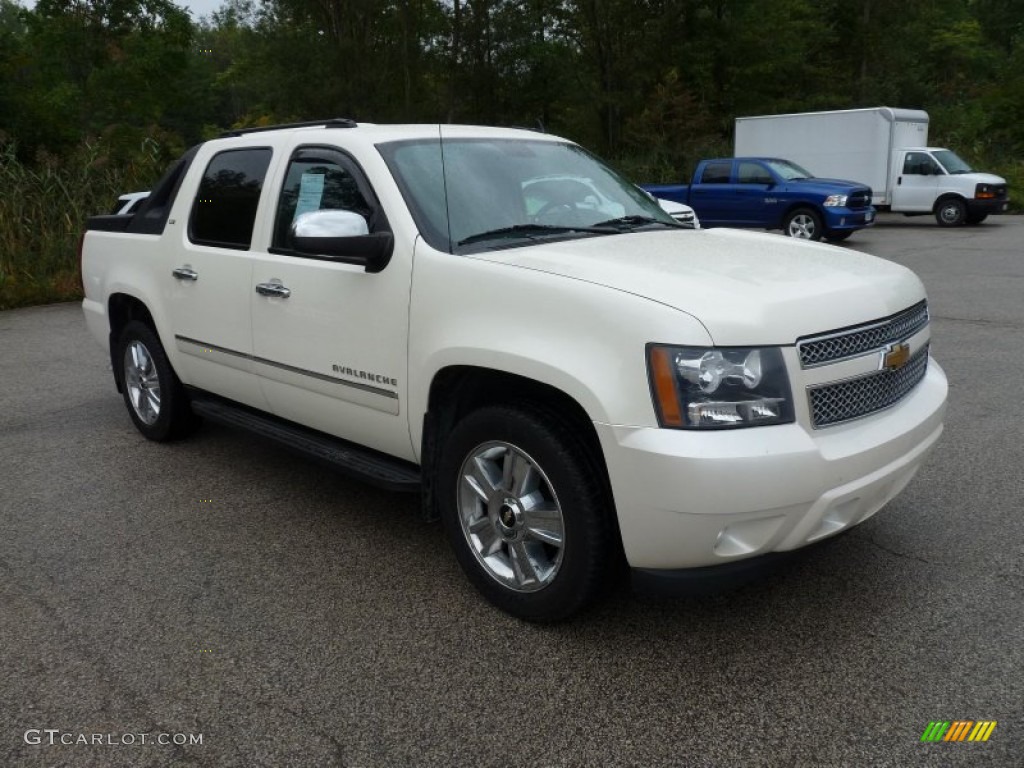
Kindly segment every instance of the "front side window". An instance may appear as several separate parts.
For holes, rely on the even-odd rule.
[[[207,167],[194,200],[189,225],[189,236],[194,243],[245,250],[250,247],[256,214],[265,177],[272,155],[270,148],[257,148],[223,151],[214,156]]]
[[[546,139],[506,138],[438,138],[384,143],[377,146],[394,177],[425,240],[436,249],[456,254],[529,245],[545,240],[559,240],[619,234],[638,229],[681,227],[655,201],[577,145]]]
[[[940,172],[938,168],[930,155],[922,152],[908,152],[905,158],[903,174],[908,175],[934,175]]]
[[[738,170],[738,183],[743,184],[756,184],[763,185],[772,184],[773,180],[770,174],[763,166],[758,163],[748,162],[740,162]]]
[[[345,210],[357,213],[366,219],[371,232],[381,229],[375,219],[377,207],[368,202],[369,191],[366,187],[361,173],[349,159],[337,150],[325,148],[305,148],[297,151],[289,164],[278,203],[272,247],[289,251],[293,250],[292,227],[296,219],[306,213],[322,210]]]

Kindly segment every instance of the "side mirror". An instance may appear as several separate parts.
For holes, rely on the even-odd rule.
[[[320,210],[304,213],[297,217],[291,227],[292,241],[296,250],[343,263],[362,265],[367,272],[374,273],[382,271],[389,261],[393,252],[394,238],[391,232],[370,233],[366,219],[358,213],[346,210]]]

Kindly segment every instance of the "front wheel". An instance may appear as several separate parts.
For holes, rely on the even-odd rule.
[[[954,227],[963,225],[966,221],[967,217],[967,210],[963,199],[952,197],[940,201],[937,205],[935,211],[935,216],[939,225],[947,227]]]
[[[124,399],[131,418],[137,429],[148,439],[160,442],[183,437],[193,431],[199,425],[199,418],[192,413],[183,387],[174,372],[158,337],[150,327],[138,321],[130,321],[120,333],[116,357],[121,367],[119,372]]]
[[[493,406],[474,411],[457,424],[445,444],[439,467],[441,515],[450,542],[461,567],[474,585],[492,604],[527,621],[550,622],[566,619],[597,597],[612,570],[613,549],[611,508],[588,448],[556,413],[525,407]]]
[[[791,237],[816,241],[820,240],[823,234],[823,229],[821,218],[816,211],[809,208],[799,208],[789,213],[783,223],[783,230],[785,234]]]

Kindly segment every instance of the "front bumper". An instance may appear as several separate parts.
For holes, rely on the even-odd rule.
[[[984,214],[989,215],[1006,213],[1009,207],[1009,198],[995,199],[984,199],[972,198],[966,200],[967,211],[971,214]]]
[[[826,231],[845,231],[858,230],[871,225],[875,224],[876,214],[874,207],[858,209],[852,209],[844,207],[823,207],[824,217],[823,223]]]
[[[607,462],[626,558],[633,569],[681,569],[719,565],[773,552],[794,550],[848,529],[871,517],[906,486],[941,435],[948,383],[940,367],[932,359],[924,379],[895,407],[852,422],[814,431],[801,423],[727,431],[705,432],[595,424]]]

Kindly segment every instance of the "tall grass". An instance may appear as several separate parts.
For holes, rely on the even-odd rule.
[[[115,163],[100,149],[98,142],[84,144],[69,157],[59,158],[43,153],[31,165],[20,160],[12,143],[0,145],[0,310],[22,306],[81,298],[82,290],[77,248],[87,215],[110,212],[119,194],[150,188],[163,170],[164,160],[155,141],[146,138],[130,159]]]

